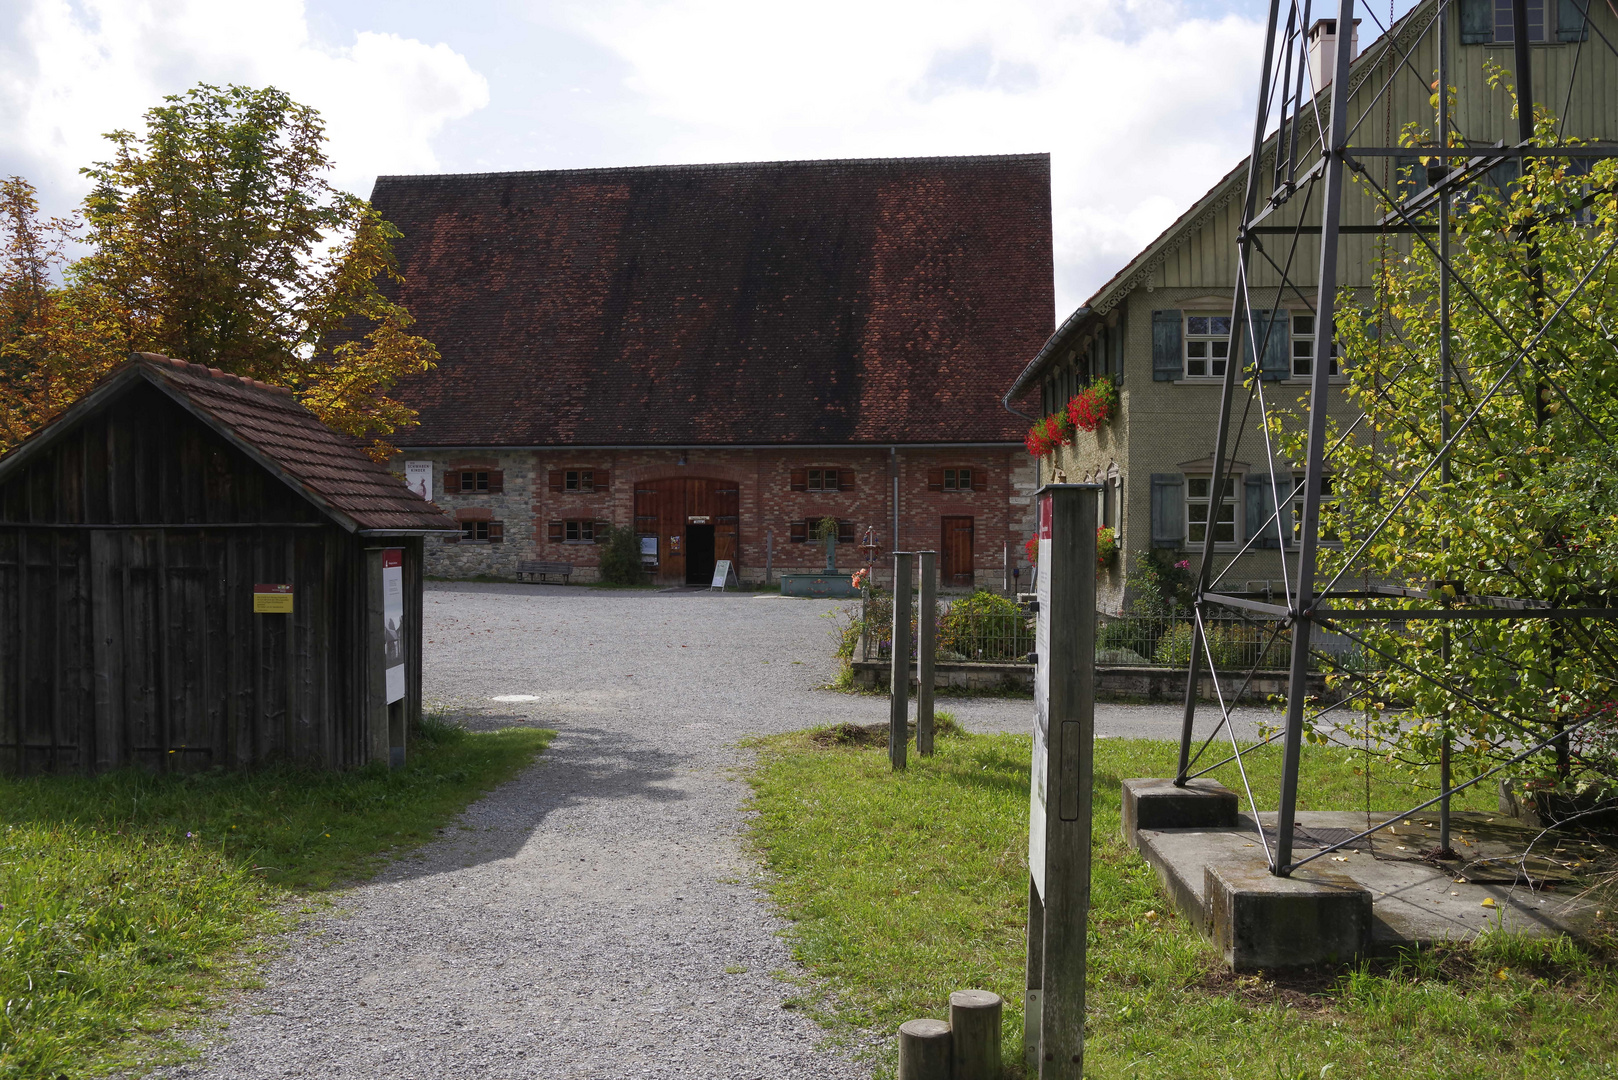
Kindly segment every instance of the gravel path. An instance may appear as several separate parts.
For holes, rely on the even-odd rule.
[[[225,1014],[226,1029],[201,1062],[160,1072],[169,1077],[485,1078],[853,1078],[870,1074],[846,1053],[824,1048],[824,1032],[786,1005],[797,991],[778,976],[795,970],[737,838],[746,786],[734,776],[740,737],[844,720],[868,724],[886,719],[886,700],[819,691],[832,676],[830,602],[705,592],[611,593],[574,587],[432,584],[426,593],[426,696],[481,728],[531,723],[556,729],[560,735],[532,769],[475,805],[439,840],[347,894],[294,938],[266,973],[266,985]],[[1172,707],[1098,706],[1098,734],[1177,737],[1178,719]],[[944,704],[971,730],[1028,730],[1030,701],[983,698]]]

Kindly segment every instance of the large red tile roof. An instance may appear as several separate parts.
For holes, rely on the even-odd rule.
[[[1002,408],[999,395],[1054,327],[1049,155],[1030,155],[767,163],[378,178],[372,201],[404,234],[396,246],[405,283],[397,292],[443,355],[437,370],[399,385],[394,395],[420,411],[421,427],[399,434],[409,446],[701,445],[971,442],[1020,441],[1022,424]]]

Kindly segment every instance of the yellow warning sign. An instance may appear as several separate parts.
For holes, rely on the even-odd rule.
[[[256,584],[254,588],[253,609],[255,613],[293,613],[293,587],[289,584]]]

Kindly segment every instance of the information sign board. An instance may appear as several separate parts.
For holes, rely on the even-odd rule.
[[[403,549],[383,549],[382,558],[383,608],[384,622],[384,665],[386,680],[386,701],[390,704],[405,697],[405,674],[403,640],[404,602],[402,575]]]
[[[292,584],[255,584],[253,588],[253,612],[258,613],[293,613],[294,597]]]
[[[715,568],[710,587],[723,589],[733,584],[739,588],[739,582],[731,560],[720,560],[715,563]]]

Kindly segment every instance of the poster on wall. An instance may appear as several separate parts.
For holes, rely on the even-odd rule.
[[[384,620],[384,661],[386,688],[386,701],[390,704],[403,698],[405,694],[405,669],[403,639],[404,602],[402,566],[403,549],[384,549],[382,555],[383,612]]]
[[[429,461],[405,461],[405,482],[408,487],[425,500],[432,501],[432,485],[433,463]]]

